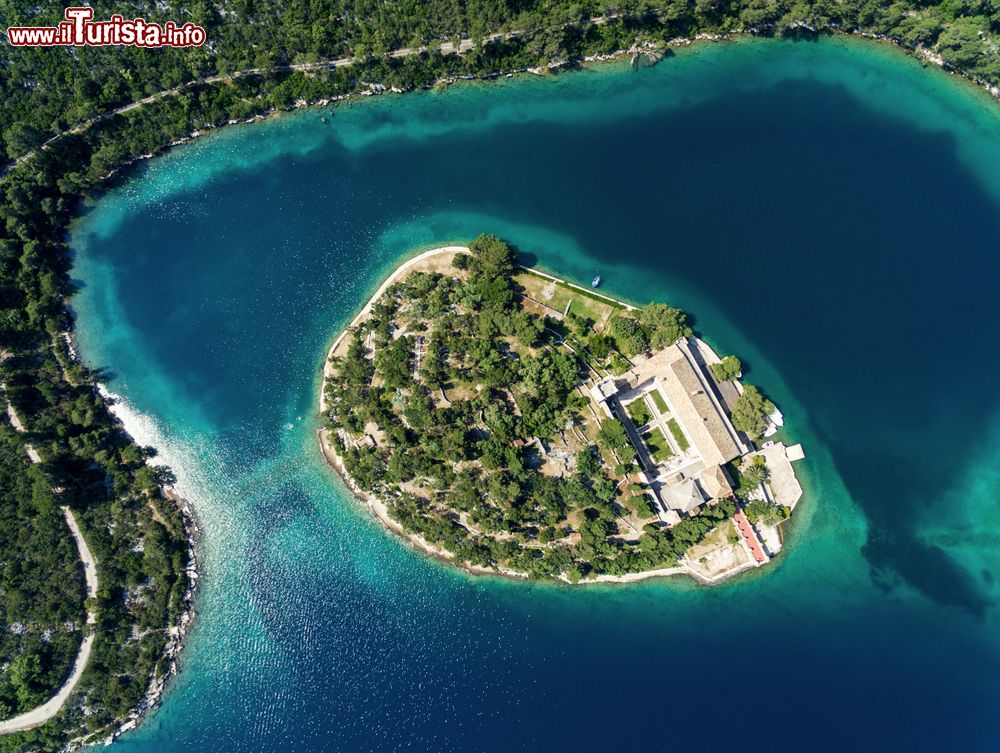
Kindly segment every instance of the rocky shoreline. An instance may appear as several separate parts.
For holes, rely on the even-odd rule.
[[[403,89],[370,82],[365,89],[314,101],[300,100],[287,107],[270,109],[245,118],[231,119],[220,123],[207,125],[193,131],[189,135],[172,141],[153,151],[129,159],[102,176],[100,181],[108,181],[137,164],[157,156],[172,148],[192,141],[228,126],[254,123],[303,109],[330,107],[344,101],[360,100],[368,97],[389,94],[404,94],[418,89]],[[607,54],[587,56],[578,60],[554,61],[543,66],[520,68],[477,76],[452,76],[442,77],[420,87],[419,90],[426,91],[463,82],[484,82],[526,74],[544,75],[548,71],[583,63],[607,62],[634,55],[638,52],[652,52],[655,48],[649,44]],[[691,43],[691,40],[683,39],[679,43]]]
[[[439,78],[428,84],[421,86],[418,90],[429,90],[462,82],[482,82],[528,74],[540,75],[576,65],[613,61],[628,57],[634,62],[644,55],[654,64],[662,58],[663,52],[699,43],[733,41],[742,37],[769,38],[773,35],[754,29],[716,34],[703,33],[690,37],[676,37],[665,42],[662,47],[649,42],[610,53],[586,56],[579,59],[555,60],[543,65],[476,76],[451,76]],[[356,100],[389,93],[402,94],[413,90],[370,83],[362,90],[314,101],[300,100],[287,107],[275,108],[247,117],[204,126],[151,152],[140,155],[122,163],[104,175],[100,180],[107,181],[143,160],[150,159],[172,148],[231,125],[249,124],[303,109],[329,107],[343,101]],[[928,65],[934,65],[950,75],[958,77],[982,90],[994,99],[1000,101],[1000,86],[954,68],[928,48],[907,46],[899,39],[858,29],[848,30],[820,30],[804,27],[811,33],[857,37],[886,44]]]
[[[415,551],[436,560],[458,568],[470,575],[499,577],[520,581],[528,580],[530,576],[521,572],[499,567],[494,568],[470,565],[466,563],[457,563],[451,553],[434,546],[419,535],[408,533],[388,515],[386,505],[375,496],[359,488],[347,472],[339,455],[328,440],[329,432],[325,429],[319,429],[317,435],[321,451],[327,464],[337,475],[359,503],[363,504],[386,531],[402,541]],[[684,565],[621,576],[603,575],[574,582],[562,574],[556,578],[559,583],[572,586],[614,583],[618,584],[633,583],[656,578],[688,576],[704,586],[715,585],[751,569],[751,567],[729,573],[720,578],[710,579]]]
[[[180,655],[184,648],[185,639],[196,617],[195,602],[200,573],[195,542],[200,530],[197,524],[193,507],[170,487],[164,487],[164,496],[175,504],[183,519],[187,545],[188,564],[184,572],[187,579],[187,585],[183,598],[183,607],[176,625],[167,628],[169,638],[163,652],[163,658],[168,661],[167,671],[162,675],[152,678],[143,700],[102,742],[106,745],[111,744],[118,736],[137,727],[145,714],[159,705],[168,683],[180,670]]]
[[[89,745],[101,744],[109,745],[122,734],[136,728],[146,713],[158,706],[170,680],[181,671],[179,658],[184,647],[186,637],[196,617],[195,603],[201,574],[197,552],[197,539],[201,530],[198,524],[194,508],[170,486],[164,486],[162,490],[166,499],[175,505],[182,517],[186,544],[187,565],[183,571],[186,582],[185,592],[182,598],[182,608],[176,623],[165,627],[168,637],[162,656],[167,662],[166,673],[150,677],[143,700],[121,720],[102,729],[72,740],[64,747],[64,751],[75,751]],[[104,386],[98,384],[97,389],[102,399],[106,402],[120,430],[132,438],[121,418],[115,413],[113,399]],[[70,332],[65,335],[75,361],[77,351],[75,340]]]
[[[317,429],[317,438],[324,460],[339,477],[358,502],[364,505],[385,530],[403,541],[415,551],[460,569],[471,575],[501,577],[522,582],[530,577],[525,573],[500,567],[485,567],[456,562],[452,553],[435,546],[419,535],[407,532],[389,514],[387,505],[375,495],[358,487],[347,471],[339,454],[330,440],[331,434],[327,428]],[[421,263],[434,257],[469,252],[465,247],[447,246],[426,251],[405,260],[390,273],[357,314],[336,338],[328,350],[323,367],[319,399],[320,414],[326,411],[325,385],[327,376],[331,373],[331,360],[349,331],[367,318],[373,305],[387,288],[404,274],[415,270]],[[733,570],[714,578],[707,577],[683,561],[678,566],[622,575],[604,574],[574,582],[562,573],[554,581],[567,585],[618,584],[633,583],[655,578],[687,576],[704,586],[714,585],[751,570],[754,566]],[[531,271],[562,282],[560,278],[532,269]],[[631,308],[628,304],[598,293],[602,297]]]
[[[384,503],[375,496],[359,488],[347,472],[339,455],[328,440],[328,430],[321,429],[316,432],[320,448],[326,462],[336,473],[358,502],[365,506],[386,531],[401,539],[413,549],[436,560],[460,567],[468,573],[476,576],[489,575],[500,576],[518,580],[525,580],[527,576],[519,572],[503,568],[489,568],[456,563],[451,553],[433,545],[421,536],[407,533],[389,514]]]

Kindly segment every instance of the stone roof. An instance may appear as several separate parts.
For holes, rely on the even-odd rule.
[[[710,499],[718,499],[730,496],[733,492],[728,480],[722,467],[717,464],[706,469],[699,478],[699,482],[702,488]]]
[[[750,451],[750,447],[744,445],[712,388],[712,379],[703,371],[692,349],[691,341],[683,339],[647,357],[636,357],[634,367],[620,377],[617,384],[618,389],[638,390],[652,380],[669,403],[670,411],[677,420],[684,433],[707,467],[724,464]]]
[[[714,398],[706,381],[700,376],[691,356],[687,351],[686,344],[682,341],[659,352],[643,364],[644,370],[652,371],[682,429],[698,451],[707,466],[721,465],[739,456],[741,452],[729,421]]]
[[[674,486],[663,487],[663,492],[667,506],[671,509],[687,513],[702,504],[705,500],[700,490],[692,479],[688,479]]]
[[[593,386],[590,391],[596,402],[601,403],[618,393],[618,387],[613,377],[607,377]]]

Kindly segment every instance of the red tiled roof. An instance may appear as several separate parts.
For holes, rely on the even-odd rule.
[[[766,557],[748,520],[742,510],[738,510],[734,515],[734,519],[741,534],[751,550],[753,556],[757,563],[762,563],[766,561]]]

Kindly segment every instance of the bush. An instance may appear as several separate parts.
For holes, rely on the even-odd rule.
[[[755,500],[744,506],[744,511],[749,521],[755,525],[759,522],[765,525],[775,525],[789,517],[789,508],[761,500]]]
[[[710,368],[717,381],[722,382],[733,380],[739,377],[741,370],[741,362],[736,356],[730,355],[723,358],[720,363],[711,364]]]
[[[616,346],[624,355],[633,356],[646,352],[650,344],[649,335],[636,319],[628,316],[617,316],[611,320],[611,328]]]
[[[774,404],[765,398],[755,386],[747,385],[742,394],[733,405],[732,420],[734,427],[738,430],[745,433],[752,439],[757,439],[764,431],[768,424],[768,418],[775,409]]]

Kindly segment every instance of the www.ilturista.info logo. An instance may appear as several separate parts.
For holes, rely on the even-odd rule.
[[[203,45],[206,40],[205,29],[189,22],[179,26],[170,20],[162,25],[139,18],[127,19],[120,15],[112,15],[109,21],[92,22],[94,10],[88,7],[65,8],[66,20],[53,27],[9,27],[7,31],[9,43],[13,46],[32,47],[75,46],[100,46],[119,45],[151,48],[162,47],[190,47]]]

